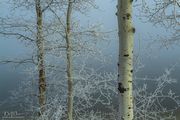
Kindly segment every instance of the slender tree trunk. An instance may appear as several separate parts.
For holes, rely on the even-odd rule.
[[[118,74],[118,78],[119,84],[118,82],[119,98],[119,111],[120,117],[119,115],[119,120],[133,120],[133,97],[132,93],[133,91],[132,87],[133,73],[133,47],[134,35],[135,29],[132,24],[132,0],[118,0],[118,7],[117,5],[118,10],[117,15],[118,19],[119,37],[119,57],[118,70],[119,70]]]
[[[46,89],[46,85],[45,72],[44,55],[44,44],[43,31],[42,27],[43,29],[43,22],[42,11],[40,2],[42,1],[39,0],[34,1],[36,2],[36,7],[37,23],[37,40],[36,42],[38,50],[38,64],[39,80],[39,99],[40,111],[40,115],[45,111],[46,95],[45,97]]]
[[[73,85],[72,70],[72,50],[71,35],[71,20],[72,8],[72,4],[73,4],[72,0],[68,0],[68,4],[67,13],[66,17],[67,15],[66,22],[66,47],[67,63],[67,72],[68,88],[68,101],[67,105],[68,109],[67,107],[68,111],[67,109],[68,115],[68,120],[73,120]]]

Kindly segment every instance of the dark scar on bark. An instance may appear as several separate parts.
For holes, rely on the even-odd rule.
[[[130,54],[125,54],[124,57],[128,57],[129,55]]]
[[[131,14],[129,13],[126,14],[127,19],[129,19],[131,16]]]
[[[132,27],[132,32],[135,33],[135,31],[136,31],[134,27]]]
[[[126,90],[122,85],[121,81],[119,84],[118,82],[118,89],[120,93],[124,93]]]

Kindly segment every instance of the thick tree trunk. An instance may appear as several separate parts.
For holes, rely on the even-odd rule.
[[[73,85],[72,70],[72,50],[71,35],[71,20],[72,8],[72,4],[73,4],[72,0],[69,0],[68,3],[67,13],[66,24],[66,47],[67,63],[67,72],[68,88],[68,101],[67,101],[68,103],[67,104],[68,120],[73,120]]]
[[[133,91],[132,87],[133,73],[133,47],[134,35],[135,29],[132,24],[132,0],[118,0],[118,7],[117,5],[118,10],[117,15],[118,19],[119,37],[119,57],[118,70],[119,70],[118,74],[118,78],[119,84],[118,82],[119,98],[119,111],[120,117],[119,115],[119,120],[133,120],[133,97],[132,93]]]
[[[39,80],[39,99],[40,111],[40,115],[45,111],[46,95],[45,97],[46,89],[46,83],[45,72],[44,55],[44,46],[43,31],[42,26],[43,28],[43,24],[42,21],[43,23],[42,11],[41,7],[40,0],[36,0],[35,3],[36,1],[36,7],[37,23],[37,40],[36,42],[38,50],[38,64]]]

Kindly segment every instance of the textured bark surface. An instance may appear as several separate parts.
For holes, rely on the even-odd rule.
[[[133,47],[134,35],[135,29],[132,24],[132,0],[118,0],[118,4],[117,8],[118,8],[117,16],[118,20],[119,36],[119,55],[118,74],[118,78],[119,84],[118,82],[119,98],[119,120],[133,120],[133,98],[132,91],[133,69]]]
[[[73,85],[72,70],[72,50],[71,35],[71,20],[72,8],[72,4],[73,4],[72,0],[69,0],[68,3],[67,13],[66,24],[66,47],[67,63],[67,72],[68,88],[68,99],[67,103],[68,101],[67,105],[68,103],[67,108],[68,106],[67,110],[68,109],[67,113],[68,111],[68,120],[73,120]]]
[[[40,114],[41,114],[45,111],[46,97],[45,95],[46,91],[46,86],[45,73],[44,56],[44,45],[43,32],[42,28],[43,26],[43,22],[42,11],[41,7],[40,0],[36,0],[35,3],[36,1],[36,8],[37,24],[37,38],[36,42],[38,50],[37,53],[38,51],[38,64],[39,80],[39,100],[40,110]]]

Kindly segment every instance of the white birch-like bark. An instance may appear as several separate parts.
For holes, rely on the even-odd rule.
[[[118,10],[117,15],[118,19],[119,39],[119,54],[118,73],[118,78],[119,84],[118,82],[119,98],[119,120],[133,120],[133,98],[132,91],[133,69],[133,45],[134,35],[135,29],[132,24],[132,0],[118,0],[118,7],[117,5]]]

